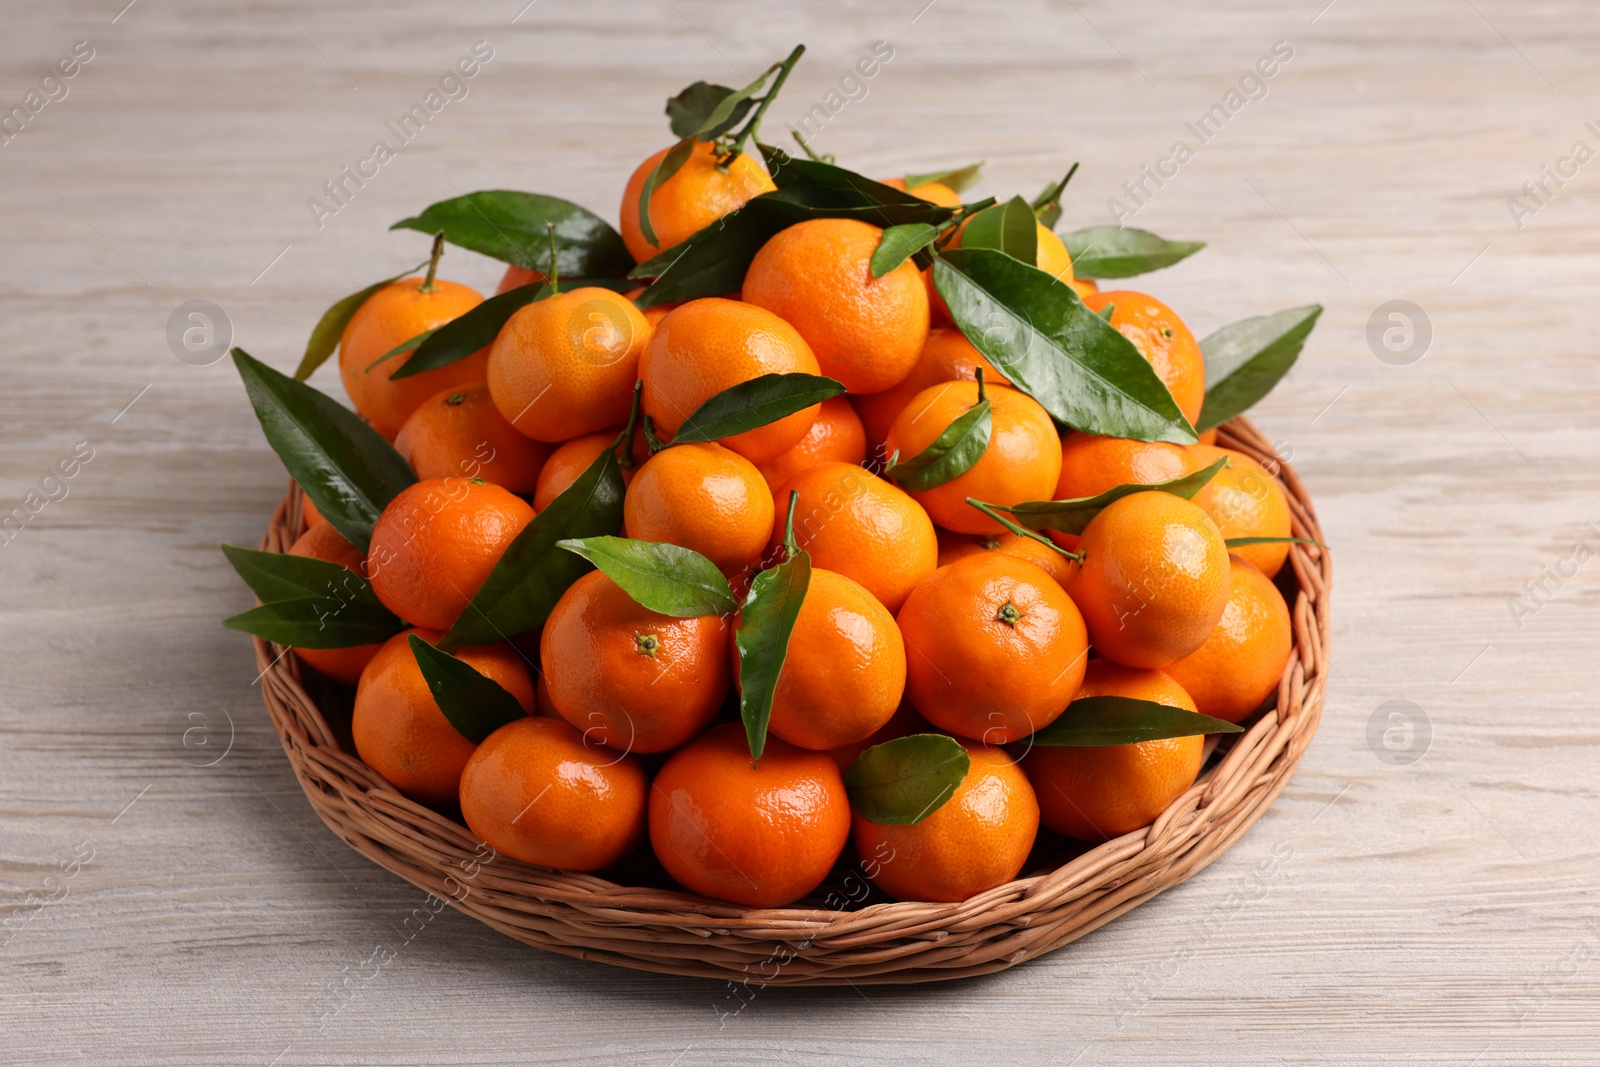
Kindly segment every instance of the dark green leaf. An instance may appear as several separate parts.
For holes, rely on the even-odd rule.
[[[729,614],[739,606],[726,577],[702,554],[676,545],[610,536],[559,541],[557,546],[589,560],[638,604],[660,614],[681,618]]]
[[[250,549],[224,544],[221,549],[234,569],[263,603],[306,597],[332,597],[341,600],[355,600],[377,608],[383,607],[365,578],[340,564],[320,559]]]
[[[362,304],[380,289],[416,272],[424,263],[405,272],[383,280],[342,298],[326,310],[312,331],[301,361],[294,374],[295,379],[303,381],[331,356],[340,342],[343,331]]]
[[[1223,456],[1199,471],[1163,483],[1123,484],[1094,497],[1021,503],[1010,507],[996,507],[1000,511],[1009,514],[1021,525],[1033,530],[1050,530],[1075,535],[1080,534],[1092,519],[1114,501],[1136,493],[1154,491],[1165,492],[1191,500],[1229,461]]]
[[[268,441],[323,516],[356,547],[366,552],[373,526],[385,505],[417,478],[394,447],[355,414],[316,389],[279,373],[235,347],[232,355]]]
[[[764,374],[728,388],[706,400],[682,424],[674,436],[674,444],[717,441],[769,424],[845,392],[844,385],[831,378],[803,373]]]
[[[790,638],[810,582],[811,562],[808,552],[797,551],[784,562],[757,574],[744,601],[741,617],[735,628],[735,642],[739,665],[740,711],[752,757],[758,760],[764,750],[772,704],[779,675],[786,657]]]
[[[977,181],[984,163],[980,161],[963,167],[934,172],[907,174],[903,177],[908,189],[934,182],[943,184],[955,192],[960,193],[968,189]]]
[[[325,595],[296,597],[270,602],[224,620],[224,627],[249,633],[281,645],[312,649],[342,648],[383,642],[405,628],[405,624],[385,609],[358,601],[343,601]]]
[[[1137,228],[1103,225],[1081,229],[1062,236],[1072,260],[1074,276],[1082,278],[1111,279],[1131,277],[1171,266],[1205,247],[1205,242],[1168,241],[1154,234]]]
[[[759,148],[775,185],[781,190],[826,190],[845,197],[837,202],[842,206],[905,205],[928,204],[911,194],[834,164],[792,156],[779,147],[762,144]],[[893,225],[889,222],[880,222],[882,226]]]
[[[1251,318],[1223,327],[1200,342],[1206,369],[1206,397],[1197,428],[1205,431],[1239,415],[1263,398],[1292,367],[1323,309],[1318,304]]]
[[[564,277],[619,277],[629,270],[633,262],[619,234],[601,218],[569,201],[545,195],[505,190],[480,191],[435,203],[416,216],[396,222],[390,229],[409,228],[431,234],[442,230],[448,242],[525,269],[549,271],[550,239],[547,224],[553,224],[559,274]]]
[[[1075,162],[1060,181],[1046,186],[1030,204],[1040,224],[1053,231],[1062,214],[1061,199],[1066,187],[1078,169],[1079,164]]]
[[[964,779],[970,767],[970,755],[960,743],[945,734],[911,734],[865,749],[843,776],[853,812],[870,822],[893,825],[916,825],[948,802]]]
[[[364,368],[364,373],[369,373],[379,366],[407,353],[414,351],[424,342],[442,327],[435,327],[418,334],[402,342]]]
[[[1018,388],[1030,394],[1057,420],[1087,433],[1189,444],[1197,438],[1159,377],[1130,341],[1084,305],[1070,286],[1033,267],[993,250],[963,248],[940,253],[933,266],[934,281],[961,332]]]
[[[819,185],[784,189],[760,195],[737,210],[635,268],[630,277],[656,279],[636,302],[642,307],[738,292],[755,253],[772,237],[789,226],[815,218],[854,218],[883,228],[917,221],[936,225],[950,219],[954,210],[911,198],[902,203],[875,204],[858,192]]]
[[[1315,545],[1325,549],[1329,547],[1321,542],[1309,539],[1290,537],[1239,537],[1226,539],[1224,543],[1227,548],[1245,547],[1253,545],[1283,543]]]
[[[1074,700],[1060,717],[1044,728],[1019,743],[1025,745],[1085,747],[1098,747],[1138,743],[1160,739],[1208,734],[1231,734],[1244,732],[1242,727],[1216,718],[1155,702],[1119,696],[1095,696]]]
[[[869,265],[873,278],[880,278],[892,271],[915,253],[931,244],[941,232],[937,227],[927,223],[912,223],[885,228],[879,244],[872,256]]]
[[[694,136],[686,136],[674,145],[651,170],[642,186],[637,208],[640,222],[641,235],[653,246],[658,244],[658,237],[654,229],[651,217],[650,204],[656,191],[676,174],[691,157],[697,140]]]
[[[415,633],[410,633],[407,641],[438,708],[458,733],[474,744],[480,744],[498,728],[526,717],[528,713],[512,694],[466,662],[430,644]]]
[[[918,455],[902,461],[892,461],[884,473],[907,491],[914,492],[925,491],[951,481],[970,470],[983,455],[988,446],[992,430],[991,403],[985,397],[954,420]]]
[[[1028,203],[1019,196],[976,213],[961,231],[960,242],[962,248],[971,249],[987,248],[1001,252],[1031,266],[1037,261],[1038,225],[1034,212]]]
[[[585,560],[559,547],[558,542],[621,533],[624,485],[615,451],[608,448],[513,540],[455,624],[439,643],[444,649],[495,642],[542,625],[561,594],[590,568]]]
[[[667,101],[665,111],[670,121],[671,130],[676,137],[683,138],[698,135],[720,103],[736,92],[731,88],[698,80]],[[732,128],[747,114],[753,103],[746,97],[738,102],[733,111],[719,128],[711,128],[703,139],[711,139]]]

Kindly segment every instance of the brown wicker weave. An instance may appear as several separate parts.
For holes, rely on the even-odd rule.
[[[1093,847],[1042,839],[1024,877],[956,904],[901,903],[868,894],[861,872],[841,866],[814,897],[788,908],[754,911],[677,891],[652,862],[641,860],[623,874],[643,887],[523,864],[491,853],[460,822],[405,798],[351,753],[347,697],[305,671],[294,654],[256,638],[255,645],[266,707],[311,805],[331,830],[362,855],[501,932],[528,944],[576,957],[651,971],[724,979],[747,985],[907,984],[960,978],[1004,969],[1073,941],[1195,874],[1224,852],[1264,811],[1284,787],[1315,732],[1322,708],[1328,667],[1331,561],[1318,546],[1295,544],[1280,584],[1287,585],[1297,640],[1278,690],[1277,704],[1241,733],[1222,740],[1201,778],[1149,827]],[[1303,486],[1290,467],[1278,462],[1269,440],[1242,417],[1223,427],[1220,443],[1248,453],[1278,472],[1289,495],[1295,537],[1324,539]],[[301,492],[292,485],[263,539],[264,550],[284,551],[301,528]]]

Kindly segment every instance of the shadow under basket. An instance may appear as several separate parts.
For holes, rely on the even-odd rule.
[[[1065,945],[1194,875],[1229,848],[1282,791],[1317,730],[1328,674],[1331,573],[1329,553],[1316,545],[1293,544],[1277,581],[1291,607],[1295,642],[1272,707],[1247,722],[1247,732],[1209,740],[1207,766],[1195,783],[1146,828],[1098,845],[1066,842],[1044,832],[1023,877],[958,903],[894,902],[870,891],[858,867],[842,864],[814,895],[787,908],[751,910],[675,890],[646,849],[625,867],[608,873],[636,884],[528,865],[490,852],[457,819],[407,799],[355,756],[349,738],[348,693],[325,683],[284,648],[256,638],[255,649],[266,708],[311,806],[332,831],[360,854],[511,938],[569,956],[650,971],[765,986],[919,983],[963,978],[1004,969]],[[1249,454],[1278,473],[1289,498],[1294,537],[1324,540],[1305,487],[1250,421],[1239,417],[1221,428],[1218,444]],[[292,484],[263,538],[262,549],[285,552],[301,530],[301,491]]]

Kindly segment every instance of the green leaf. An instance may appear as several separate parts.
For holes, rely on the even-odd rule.
[[[335,597],[342,600],[358,600],[374,607],[383,607],[362,575],[337,563],[310,557],[262,551],[223,544],[221,550],[237,573],[263,603],[310,596]]]
[[[1270,392],[1294,364],[1323,309],[1318,304],[1251,318],[1224,327],[1199,342],[1205,359],[1206,397],[1197,428],[1206,431],[1244,412]]]
[[[947,803],[964,779],[970,767],[970,755],[962,745],[949,735],[927,733],[907,735],[863,750],[845,774],[844,779],[852,810],[869,822],[893,825],[916,825]]]
[[[407,353],[415,351],[418,347],[443,326],[426,330],[402,342],[384,354],[364,368],[364,372],[369,373],[379,366]]]
[[[961,231],[960,243],[962,248],[971,249],[987,248],[1002,252],[1030,266],[1035,265],[1037,257],[1038,225],[1035,215],[1028,202],[1018,196],[976,213]]]
[[[600,217],[569,201],[539,194],[505,190],[478,191],[431,205],[418,215],[394,223],[391,229],[408,228],[431,234],[442,230],[448,242],[522,268],[549,272],[550,235],[546,224],[554,224],[556,263],[563,277],[618,277],[627,273],[633,262],[619,234]]]
[[[761,144],[759,148],[770,175],[779,190],[800,190],[827,191],[844,196],[839,204],[858,206],[891,205],[913,206],[929,204],[909,193],[834,164],[792,156],[779,147]],[[893,223],[878,223],[885,226]]]
[[[380,289],[404,278],[425,266],[426,262],[417,267],[373,284],[361,290],[343,297],[325,311],[312,331],[301,361],[294,374],[296,380],[304,381],[333,354],[341,340],[342,334],[351,319],[363,304]]]
[[[964,192],[976,182],[984,164],[982,160],[962,167],[934,172],[905,174],[904,179],[908,189],[932,182],[938,182],[958,193]]]
[[[561,541],[621,533],[624,485],[615,451],[608,448],[513,540],[454,625],[439,643],[442,648],[491,643],[542,625],[562,593],[589,569],[588,562],[558,546]]]
[[[1012,516],[1019,524],[1032,530],[1050,530],[1075,535],[1080,534],[1091,520],[1114,501],[1136,493],[1154,491],[1165,492],[1190,500],[1228,463],[1227,456],[1218,459],[1203,469],[1170,481],[1144,484],[1131,483],[1120,485],[1093,497],[1021,503],[1010,507],[991,506]]]
[[[235,347],[232,355],[268,441],[323,516],[357,548],[367,551],[373,526],[385,505],[416,479],[403,457],[360,417],[316,389],[274,370]]]
[[[652,245],[658,245],[658,238],[651,220],[650,203],[656,191],[676,174],[691,157],[697,139],[693,136],[686,136],[675,144],[651,170],[641,188],[638,206],[641,234]]]
[[[857,190],[817,185],[786,188],[757,196],[739,209],[636,267],[629,277],[655,279],[636,302],[642,307],[738,292],[753,257],[770,238],[789,226],[815,218],[854,218],[883,228],[917,221],[936,225],[950,219],[954,210],[909,197],[903,202],[877,204]],[[905,196],[885,186],[894,196]]]
[[[498,728],[526,717],[528,713],[511,693],[464,661],[430,644],[415,633],[410,633],[407,641],[438,708],[458,733],[474,744],[480,744]]]
[[[677,444],[718,441],[769,424],[845,392],[843,384],[831,378],[803,373],[770,373],[738,384],[722,391],[702,403],[680,426],[672,441]]]
[[[682,618],[728,614],[739,608],[728,581],[712,561],[696,551],[676,545],[610,536],[558,541],[556,546],[578,555],[592,563],[641,606],[659,614]]]
[[[764,750],[772,704],[779,675],[786,657],[790,638],[810,582],[812,560],[806,551],[797,551],[783,562],[756,574],[743,604],[741,617],[735,628],[735,646],[739,661],[740,711],[752,757],[758,760]]]
[[[1205,242],[1168,241],[1150,232],[1130,227],[1103,225],[1081,229],[1062,236],[1072,260],[1074,276],[1082,278],[1111,279],[1131,277],[1171,266],[1205,247]]]
[[[933,243],[940,233],[939,228],[927,223],[911,223],[886,228],[869,264],[872,277],[880,278],[892,271],[915,253]]]
[[[1162,739],[1207,734],[1234,734],[1243,732],[1243,728],[1219,719],[1155,702],[1119,696],[1095,696],[1074,700],[1061,715],[1048,726],[1021,741],[1021,745],[1096,747],[1130,744]]]
[[[281,645],[312,649],[342,648],[383,642],[403,630],[406,625],[386,609],[357,600],[342,601],[336,598],[322,595],[294,597],[270,602],[224,620],[224,627],[249,633]]]
[[[1245,547],[1253,545],[1282,543],[1315,545],[1325,549],[1330,548],[1325,544],[1315,540],[1291,537],[1239,537],[1226,539],[1224,543],[1227,548]]]
[[[970,470],[982,456],[988,447],[992,430],[991,404],[985,396],[969,409],[950,423],[921,453],[904,461],[892,460],[884,473],[908,492],[921,492],[949,482]]]
[[[683,138],[698,135],[721,103],[736,92],[731,88],[698,80],[667,101],[665,111],[670,121],[671,130],[676,137]],[[753,102],[747,97],[737,102],[732,112],[720,126],[711,128],[703,139],[709,140],[731,129],[748,113]]]
[[[1036,215],[1038,222],[1053,231],[1062,214],[1061,199],[1065,189],[1080,165],[1075,162],[1060,181],[1046,186],[1030,205]]]
[[[959,329],[1018,388],[1034,397],[1055,419],[1074,428],[1101,435],[1189,444],[1197,439],[1163,382],[1130,341],[1084,305],[1070,286],[1029,265],[992,250],[963,248],[939,253],[933,265],[933,279]]]

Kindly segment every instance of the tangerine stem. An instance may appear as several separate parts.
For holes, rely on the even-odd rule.
[[[622,451],[618,458],[619,468],[631,468],[635,462],[632,453],[632,439],[640,418],[642,394],[642,380],[636,380],[633,390],[633,394],[629,417],[618,440],[613,446],[613,450],[620,448]]]
[[[652,418],[645,414],[642,418],[642,432],[649,449],[649,454],[653,456],[668,446],[656,433]]]
[[[552,295],[559,295],[559,268],[555,235],[555,224],[547,221],[547,230],[549,239],[550,253],[548,279]]]
[[[1061,547],[1048,537],[1019,525],[1004,515],[993,505],[968,497],[966,502],[1017,535],[1030,538],[1048,547],[1063,556],[1081,563],[1084,559],[1083,554],[1070,551]]]
[[[423,292],[432,292],[438,266],[443,253],[445,237],[444,231],[440,230],[435,235],[424,281],[418,289]]]
[[[830,154],[826,155],[819,155],[801,135],[798,129],[791,127],[792,137],[801,148],[808,158],[814,161],[831,165],[836,162],[836,157]]]
[[[761,120],[782,87],[793,67],[805,50],[805,46],[801,44],[796,46],[787,58],[768,71],[777,70],[777,75],[770,88],[763,93],[756,108],[749,121],[731,140],[732,149],[728,156],[729,160],[741,152],[744,142],[753,138],[759,143],[759,132]]]
[[[783,544],[785,552],[785,560],[791,558],[798,552],[798,548],[794,532],[794,517],[798,502],[799,494],[797,490],[791,490],[786,513]]]
[[[975,374],[978,387],[978,403],[984,403],[988,400],[985,389],[984,372],[982,366],[975,368]]]
[[[1048,190],[1030,205],[1037,216],[1052,207],[1058,207],[1060,199],[1067,185],[1072,179],[1079,167],[1079,163],[1075,162],[1060,183]]]

